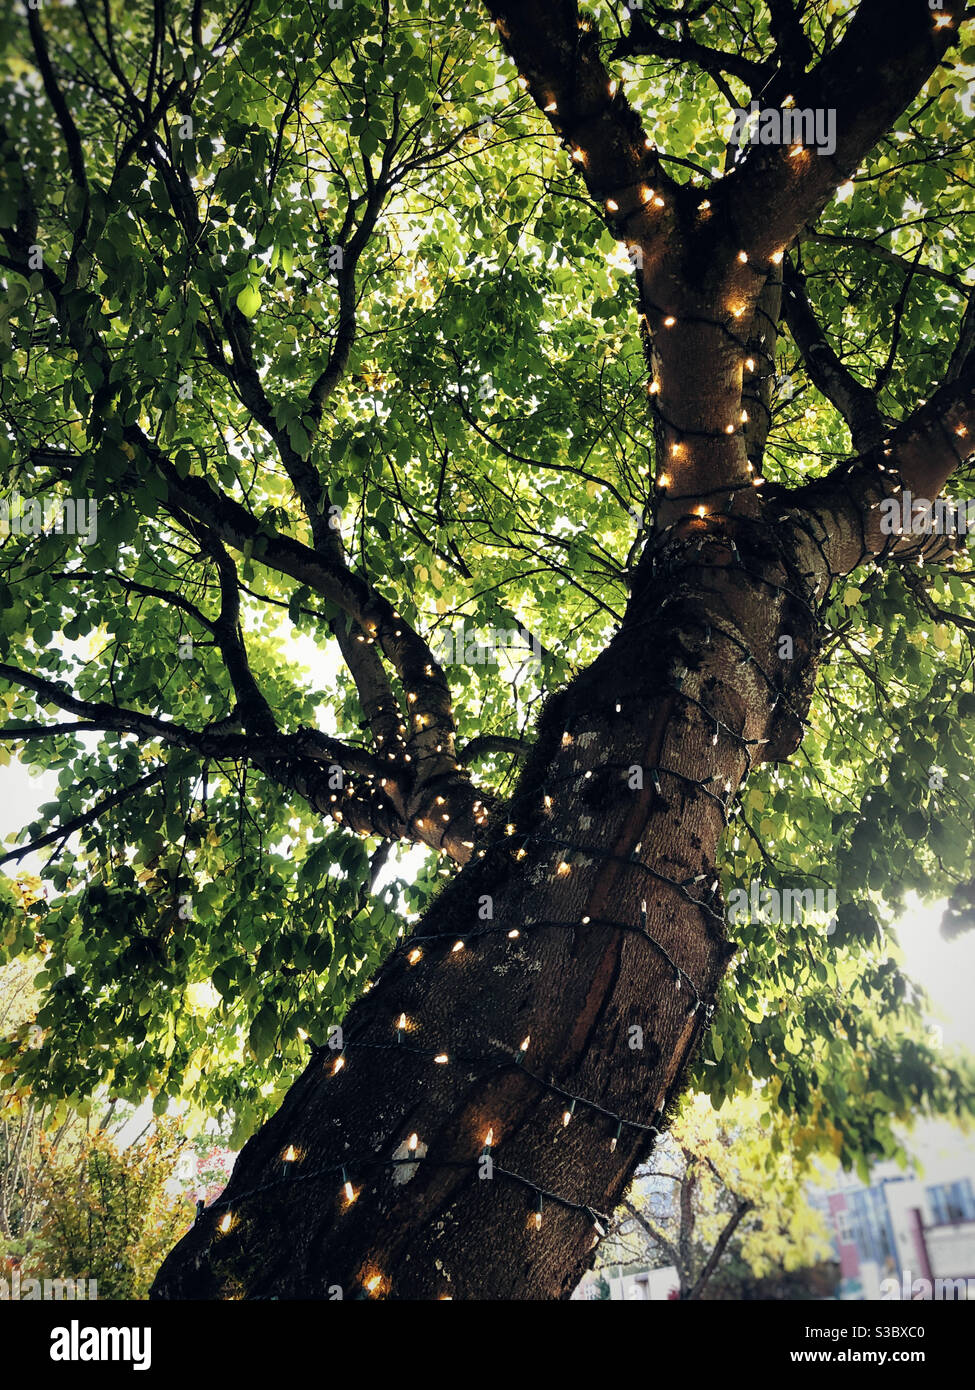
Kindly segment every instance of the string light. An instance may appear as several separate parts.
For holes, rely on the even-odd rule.
[[[553,100],[544,107],[544,111],[547,113],[557,113],[558,110],[557,103]]]
[[[776,265],[781,264],[784,258],[784,250],[778,250],[771,255],[771,262]]]
[[[396,1028],[397,1034],[397,1042],[402,1043],[407,1024],[405,1014],[401,1013],[397,1022]]]
[[[340,1070],[344,1067],[345,1063],[344,1057],[340,1056],[334,1060],[332,1067],[332,1076],[337,1075]]]
[[[749,258],[747,252],[743,250],[739,251],[737,259],[742,264],[747,264]]]
[[[673,327],[677,321],[673,315],[667,315],[663,321],[663,325],[668,328]]]
[[[619,211],[619,205],[614,199],[607,199],[605,205],[607,211],[614,213]]]
[[[464,948],[464,940],[458,939],[455,943],[452,948],[452,953],[456,953],[462,951]]]
[[[418,948],[413,948],[408,955],[408,960],[411,965],[416,964],[422,957],[422,951]]]
[[[703,199],[698,205],[698,211],[705,213],[711,209],[711,202],[707,199]]]
[[[218,1229],[222,1234],[226,1234],[231,1230],[233,1223],[233,1213],[229,1211],[223,1215],[218,1224]]]
[[[537,1206],[534,1215],[534,1224],[536,1230],[540,1230],[542,1225],[543,1213],[543,1198],[540,1192],[537,1199]]]
[[[433,1057],[434,1062],[438,1064],[447,1064],[449,1061],[449,1056],[445,1053],[440,1053]]]

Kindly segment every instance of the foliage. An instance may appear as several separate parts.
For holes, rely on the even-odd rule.
[[[770,1105],[766,1086],[757,1086],[752,1096],[739,1096],[716,1112],[705,1095],[688,1095],[667,1136],[657,1146],[650,1164],[638,1174],[626,1204],[617,1213],[613,1229],[601,1244],[597,1261],[600,1268],[624,1264],[675,1265],[682,1295],[700,1297],[717,1272],[731,1264],[748,1271],[754,1280],[810,1267],[827,1256],[831,1248],[825,1223],[804,1195],[811,1168],[794,1158],[788,1117]],[[713,1269],[706,1268],[714,1251],[719,1253]]]
[[[145,1298],[161,1259],[186,1229],[192,1217],[191,1205],[173,1193],[177,1162],[185,1143],[172,1121],[162,1120],[138,1142],[120,1148],[103,1130],[90,1135],[79,1154],[65,1161],[41,1146],[42,1166],[38,1182],[43,1218],[35,1247],[24,1267],[25,1276],[97,1279],[99,1298],[130,1299]]]
[[[589,662],[615,628],[652,503],[648,465],[655,457],[629,262],[575,184],[570,166],[476,11],[441,2],[210,5],[200,34],[184,8],[158,48],[149,6],[108,3],[117,44],[92,43],[87,6],[62,8],[47,37],[58,71],[71,73],[70,105],[88,166],[86,196],[19,12],[6,11],[0,227],[21,225],[29,184],[46,270],[4,259],[0,343],[5,491],[98,501],[97,540],[9,534],[0,565],[0,657],[93,703],[109,701],[196,731],[239,726],[238,693],[211,627],[220,601],[219,564],[173,498],[178,484],[204,478],[255,522],[237,549],[242,631],[252,678],[285,733],[328,728],[361,747],[366,711],[332,641],[348,627],[335,605],[271,562],[271,542],[310,540],[289,476],[306,463],[327,476],[353,573],[370,576],[407,621],[434,641],[452,628],[531,628],[544,652],[539,670],[454,663],[449,674],[459,737],[523,734],[543,696]],[[83,1098],[103,1087],[124,1100],[186,1101],[193,1117],[232,1115],[235,1145],[277,1102],[295,1070],[359,992],[403,922],[453,870],[434,858],[409,892],[394,880],[369,894],[380,834],[361,839],[282,788],[271,762],[177,746],[156,728],[20,738],[17,757],[43,770],[54,789],[23,841],[63,828],[43,873],[47,894],[25,898],[0,879],[0,960],[43,956],[38,1049],[0,1042],[0,1077],[11,1095]],[[760,1089],[769,1113],[792,1112],[800,1156],[826,1148],[848,1165],[897,1152],[894,1122],[915,1114],[970,1114],[971,1078],[926,1041],[923,998],[906,983],[890,922],[912,888],[929,900],[972,878],[970,561],[956,568],[858,573],[832,600],[827,654],[805,744],[790,766],[760,768],[748,782],[720,868],[725,891],[753,879],[838,890],[838,929],[747,923],[693,1082],[716,1103]],[[855,376],[882,380],[884,411],[898,420],[929,393],[968,295],[971,159],[958,92],[975,59],[966,42],[834,199],[796,251],[825,328]],[[820,476],[848,447],[847,428],[783,335],[774,366],[796,389],[774,401],[765,472],[773,484]],[[702,73],[652,62],[626,74],[661,143],[701,174],[721,164],[729,113]],[[693,21],[701,41],[754,56],[768,33],[765,6],[751,1]],[[332,253],[356,243],[355,336],[323,415],[312,390],[349,325],[348,288]],[[11,681],[0,698],[12,726],[53,714],[45,694]],[[815,44],[833,36],[851,8],[816,1],[805,8]],[[149,150],[129,93],[143,93],[148,72],[162,111]],[[492,752],[480,767],[496,791],[510,786],[511,759]],[[756,1159],[777,1175],[779,1128]],[[904,271],[920,233],[928,273]],[[135,789],[100,814],[88,814],[120,788]]]

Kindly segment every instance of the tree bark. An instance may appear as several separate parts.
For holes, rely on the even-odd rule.
[[[801,527],[725,517],[684,522],[646,552],[622,629],[600,657],[543,713],[534,749],[496,839],[440,895],[344,1020],[342,1065],[328,1052],[317,1053],[275,1116],[244,1148],[226,1192],[167,1258],[153,1289],[156,1298],[387,1296],[399,1298],[566,1299],[590,1261],[599,1219],[615,1207],[678,1094],[730,952],[714,864],[735,791],[758,760],[795,743],[817,656],[816,621],[811,602],[818,554]],[[776,643],[783,629],[794,639],[794,660],[779,662]],[[480,1161],[490,1129],[492,1166]]]
[[[657,448],[653,532],[636,569],[623,625],[596,662],[547,705],[515,796],[488,816],[454,762],[449,692],[423,641],[351,573],[291,540],[261,541],[263,559],[336,601],[399,672],[413,702],[410,749],[455,782],[460,814],[427,777],[421,805],[390,793],[381,833],[397,835],[396,821],[466,864],[344,1019],[343,1054],[317,1053],[274,1117],[243,1149],[226,1192],[167,1258],[153,1289],[154,1298],[568,1298],[590,1261],[601,1218],[616,1206],[680,1092],[730,953],[717,879],[717,851],[742,782],[759,761],[788,757],[799,744],[819,656],[821,612],[833,579],[870,558],[906,553],[912,542],[880,534],[879,500],[903,486],[932,498],[969,449],[960,443],[975,422],[975,358],[900,425],[884,434],[799,304],[792,317],[824,389],[858,428],[857,458],[793,493],[760,483],[783,255],[933,71],[956,34],[936,32],[922,4],[864,0],[836,48],[792,86],[797,106],[838,108],[839,143],[833,159],[763,150],[706,191],[674,182],[601,59],[599,37],[571,0],[495,0],[488,8],[529,92],[565,144],[607,226],[634,251]],[[240,506],[158,461],[173,500],[235,548],[258,527]],[[390,697],[376,675],[375,715],[391,765]],[[366,800],[346,814],[354,829],[378,825]],[[796,68],[795,27],[778,26]]]

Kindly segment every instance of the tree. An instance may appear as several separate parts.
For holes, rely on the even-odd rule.
[[[760,1081],[809,1146],[832,1145],[846,1164],[895,1151],[898,1117],[971,1110],[969,1077],[930,1046],[885,925],[909,887],[929,896],[971,879],[969,567],[958,536],[885,531],[891,504],[965,487],[975,404],[964,121],[955,78],[971,71],[960,0],[719,4],[580,15],[573,0],[492,2],[487,13],[418,2],[136,8],[80,2],[52,25],[36,9],[4,20],[15,61],[3,95],[3,409],[10,524],[3,552],[4,740],[57,777],[57,793],[8,858],[48,848],[49,901],[5,910],[3,948],[14,956],[44,934],[44,1046],[23,1062],[22,1080],[42,1091],[184,1098],[253,1130],[227,1189],[164,1263],[157,1296],[567,1297],[592,1257],[593,1242],[690,1081],[719,1101]],[[796,137],[790,146],[728,139],[753,94]],[[379,874],[403,844],[429,850],[429,867],[409,886]],[[802,918],[816,890],[838,894],[833,934]],[[757,904],[729,929],[724,900],[756,885]]]
[[[688,1096],[669,1132],[635,1182],[598,1251],[596,1268],[607,1268],[636,1259],[675,1266],[679,1299],[701,1300],[726,1260],[733,1258],[756,1280],[779,1270],[790,1272],[813,1265],[829,1253],[830,1246],[821,1217],[810,1207],[803,1188],[812,1175],[810,1165],[796,1164],[786,1132],[772,1153],[771,1134],[782,1129],[787,1117],[764,1109],[765,1100],[759,1095],[737,1098],[716,1116],[705,1096]]]
[[[96,1281],[99,1298],[145,1299],[162,1257],[185,1230],[188,1218],[187,1203],[175,1191],[177,1160],[186,1143],[171,1120],[163,1120],[132,1144],[120,1146],[102,1129],[86,1137],[79,1153],[65,1157],[44,1152],[38,1184],[43,1218],[32,1258],[24,1264],[25,1277],[64,1277]]]
[[[0,967],[0,1034],[13,1049],[0,1065],[0,1077],[5,1088],[5,1102],[0,1118],[0,1256],[19,1259],[31,1249],[42,1220],[43,1199],[42,1178],[45,1162],[62,1161],[69,1165],[76,1160],[92,1118],[97,1126],[110,1122],[114,1107],[87,1104],[87,1116],[61,1099],[47,1102],[33,1098],[29,1087],[18,1085],[18,1062],[24,1051],[41,1045],[35,1018],[40,999],[32,981],[44,960],[27,955]],[[27,875],[16,887],[22,904],[30,904],[41,891],[40,881]]]

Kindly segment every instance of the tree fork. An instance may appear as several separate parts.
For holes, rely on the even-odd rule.
[[[590,1260],[601,1220],[617,1204],[681,1090],[730,954],[714,863],[728,810],[741,781],[781,738],[784,707],[790,752],[811,686],[817,646],[811,583],[818,552],[802,527],[781,519],[770,527],[746,518],[689,519],[647,548],[625,621],[608,648],[544,710],[535,746],[495,839],[433,902],[410,939],[399,945],[343,1022],[344,1052],[318,1050],[274,1117],[246,1144],[225,1192],[169,1255],[154,1285],[154,1298],[568,1298]],[[777,642],[785,624],[795,646],[791,664],[777,661]]]

